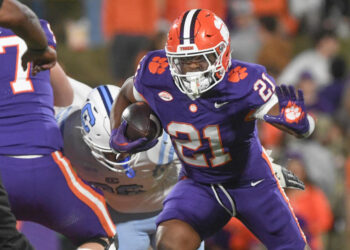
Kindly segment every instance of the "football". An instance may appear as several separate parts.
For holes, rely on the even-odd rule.
[[[122,115],[122,119],[127,122],[127,126],[125,134],[127,138],[133,141],[142,137],[147,137],[150,141],[160,136],[162,132],[161,126],[160,122],[157,117],[152,111],[148,104],[144,102],[137,102],[130,105],[123,111]]]

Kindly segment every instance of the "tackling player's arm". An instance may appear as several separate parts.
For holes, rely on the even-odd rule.
[[[28,48],[36,50],[41,50],[46,49],[47,45],[47,40],[43,31],[41,27],[38,19],[34,13],[26,6],[17,1],[13,0],[4,0],[2,5],[0,9],[0,26],[11,29],[14,33],[22,38],[27,42]]]
[[[304,103],[303,94],[301,90],[298,90],[298,95],[296,95],[294,87],[292,86],[281,85],[276,87],[276,94],[268,101],[257,110],[254,113],[252,117],[254,118],[263,120],[280,129],[299,138],[305,138],[311,135],[315,128],[315,122],[311,115],[307,114]]]
[[[57,57],[55,50],[49,47],[47,41],[45,34],[36,15],[26,6],[15,0],[4,0],[0,9],[0,26],[11,29],[14,33],[23,39],[26,43],[28,47],[27,51],[22,55],[22,67],[26,71],[28,62],[33,62],[32,74],[34,75],[40,71],[52,68],[55,65]]]
[[[56,64],[50,71],[50,81],[53,89],[54,97],[54,105],[58,107],[63,107],[71,105],[73,101],[74,96],[73,89],[66,74],[62,68],[59,64],[60,63],[56,63]]]

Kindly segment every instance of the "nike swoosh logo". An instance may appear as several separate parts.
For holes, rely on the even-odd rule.
[[[259,184],[263,181],[265,180],[263,179],[253,182],[251,182],[251,186],[253,187]]]
[[[229,103],[230,102],[217,103],[216,101],[214,104],[215,108],[219,108]]]

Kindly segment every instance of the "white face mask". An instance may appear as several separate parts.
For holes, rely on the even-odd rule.
[[[184,85],[188,92],[192,93],[195,95],[197,95],[202,92],[209,87],[210,83],[210,78],[205,77],[203,73],[204,72],[189,72],[186,74],[186,78],[184,81]]]
[[[223,64],[222,65],[224,55],[227,48],[227,45],[224,41],[215,46],[204,51],[198,51],[198,50],[185,53],[171,52],[166,50],[170,71],[175,83],[179,90],[193,100],[198,98],[205,92],[213,88],[223,79],[227,69],[230,67],[230,58],[227,59],[228,63],[225,68]],[[193,59],[195,61],[203,68],[199,69],[194,69],[197,71],[192,71],[186,72],[183,67],[187,62],[187,58],[190,59],[194,57],[198,57]],[[203,56],[203,60],[207,61],[207,66],[204,65],[199,56]],[[219,54],[218,51],[222,51]]]

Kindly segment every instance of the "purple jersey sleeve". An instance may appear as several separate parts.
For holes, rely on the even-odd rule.
[[[228,74],[228,83],[233,83],[236,95],[235,98],[238,102],[240,106],[244,106],[244,108],[248,111],[256,109],[268,101],[272,96],[275,91],[275,82],[273,78],[267,74],[265,67],[260,65],[247,63],[243,63],[239,61],[234,61],[231,70]]]
[[[143,58],[140,62],[134,77],[134,85],[136,89],[143,97],[149,104],[153,109],[153,111],[157,113],[157,106],[155,102],[158,97],[159,93],[166,89],[167,85],[169,84],[173,85],[171,76],[168,69],[168,63],[167,59],[163,50],[157,51],[152,51],[147,54]]]
[[[274,79],[270,76],[269,76],[264,67],[260,66],[256,68],[256,72],[253,79],[251,80],[250,85],[251,83],[250,88],[251,94],[247,100],[248,102],[247,106],[253,109],[260,107],[262,105],[268,101],[272,96],[275,91],[275,83]]]
[[[44,31],[48,42],[48,46],[52,47],[56,49],[56,39],[54,34],[52,30],[51,29],[50,25],[46,20],[40,19],[40,23],[42,28]]]
[[[136,72],[134,76],[134,85],[137,91],[143,96],[144,96],[144,90],[143,85],[142,76],[144,73],[146,69],[147,61],[149,60],[150,55],[148,54],[141,59],[138,65]]]
[[[145,97],[145,93],[148,83],[147,85],[148,80],[147,82],[148,77],[147,76],[147,72],[149,67],[146,66],[151,62],[152,58],[152,52],[146,54],[140,61],[135,74],[134,79],[134,85],[137,91],[144,97]]]

